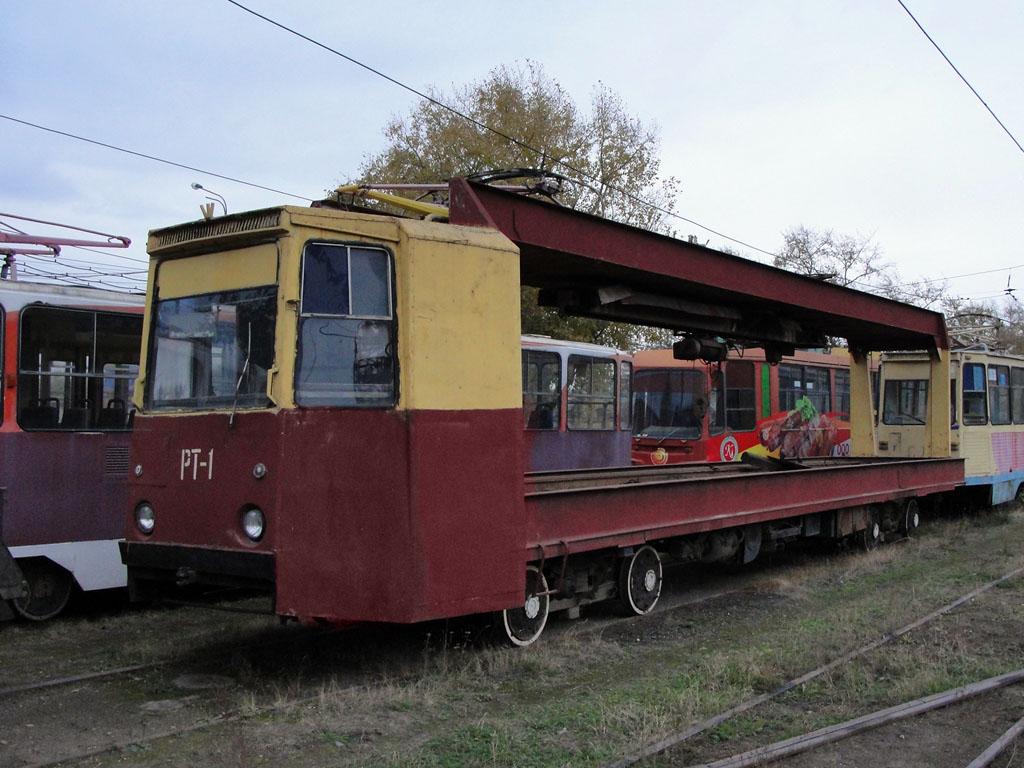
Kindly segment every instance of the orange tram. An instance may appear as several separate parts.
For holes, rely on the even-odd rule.
[[[386,215],[347,201],[265,209],[155,230],[149,238],[150,268],[138,383],[124,560],[133,597],[152,598],[187,585],[239,585],[267,591],[279,616],[322,623],[413,622],[471,614],[492,614],[499,634],[512,645],[529,645],[541,635],[550,613],[615,597],[629,613],[647,614],[659,600],[665,559],[746,561],[791,539],[857,537],[870,546],[887,532],[914,528],[919,502],[964,483],[964,461],[949,456],[948,340],[942,315],[791,274],[713,250],[571,211],[499,188],[453,179],[447,208],[419,204],[419,215]],[[646,392],[628,357],[578,350],[560,358],[561,373],[520,337],[519,304],[522,284],[539,287],[540,302],[573,314],[672,328],[698,351],[717,340],[761,348],[774,360],[839,336],[849,342],[849,455],[794,458],[752,455],[748,461],[612,467],[536,463],[575,449],[542,445],[543,432],[606,431],[628,463],[630,391]],[[920,376],[932,383],[926,412],[929,450],[913,458],[876,458],[869,352],[882,349],[928,351]]]

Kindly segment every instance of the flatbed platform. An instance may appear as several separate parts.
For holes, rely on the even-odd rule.
[[[773,469],[736,462],[530,473],[525,476],[525,496],[529,518],[536,523],[536,533],[528,543],[531,548],[579,552],[609,546],[631,546],[654,540],[788,518],[832,510],[841,510],[954,490],[965,481],[962,459],[817,458],[800,460],[799,468]]]

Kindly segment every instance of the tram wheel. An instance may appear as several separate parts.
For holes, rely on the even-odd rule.
[[[71,573],[62,567],[45,558],[29,558],[18,561],[18,565],[29,587],[29,595],[24,598],[16,598],[11,601],[18,614],[27,619],[35,621],[47,620],[59,614],[68,603],[74,583]]]
[[[525,600],[521,607],[506,609],[499,614],[500,638],[513,646],[522,647],[530,645],[541,635],[548,619],[550,598],[548,594],[548,583],[543,573],[535,566],[530,565],[527,570]]]
[[[660,557],[653,547],[646,545],[639,549],[630,557],[623,559],[619,578],[619,600],[626,611],[631,614],[642,615],[649,613],[655,606],[660,596],[662,585],[662,566]]]
[[[857,534],[858,542],[864,551],[870,551],[876,548],[881,540],[881,526],[876,518],[873,514],[868,522],[868,526]]]
[[[900,529],[907,537],[913,537],[916,533],[920,524],[920,515],[918,503],[916,499],[909,499],[905,506],[903,518]]]

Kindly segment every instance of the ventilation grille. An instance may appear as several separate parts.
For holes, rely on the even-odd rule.
[[[268,209],[207,221],[201,221],[153,232],[157,247],[165,247],[190,241],[223,236],[235,235],[241,233],[278,228],[280,224],[281,209]]]
[[[104,462],[104,474],[128,474],[130,469],[130,450],[128,446],[109,446],[105,449]]]

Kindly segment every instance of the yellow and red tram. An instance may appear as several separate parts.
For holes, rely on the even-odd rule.
[[[452,180],[450,209],[425,220],[331,207],[280,207],[152,231],[147,301],[124,557],[133,593],[140,597],[188,584],[238,584],[267,590],[281,616],[327,622],[409,622],[496,610],[506,639],[523,646],[539,636],[550,612],[616,596],[634,614],[651,611],[660,595],[663,557],[750,560],[763,548],[796,536],[862,536],[872,542],[921,496],[950,490],[963,480],[963,463],[940,452],[920,459],[875,460],[868,349],[932,349],[936,368],[948,360],[944,322],[938,314],[861,294],[463,180]],[[540,401],[526,399],[519,308],[521,283],[539,286],[541,301],[575,314],[656,324],[690,333],[765,343],[773,356],[820,343],[826,333],[850,339],[851,455],[753,466],[738,462],[709,474],[705,463],[659,467],[575,467],[530,471],[529,420]],[[591,370],[580,416],[604,425],[610,412],[608,381]],[[624,397],[622,358],[614,400]]]

